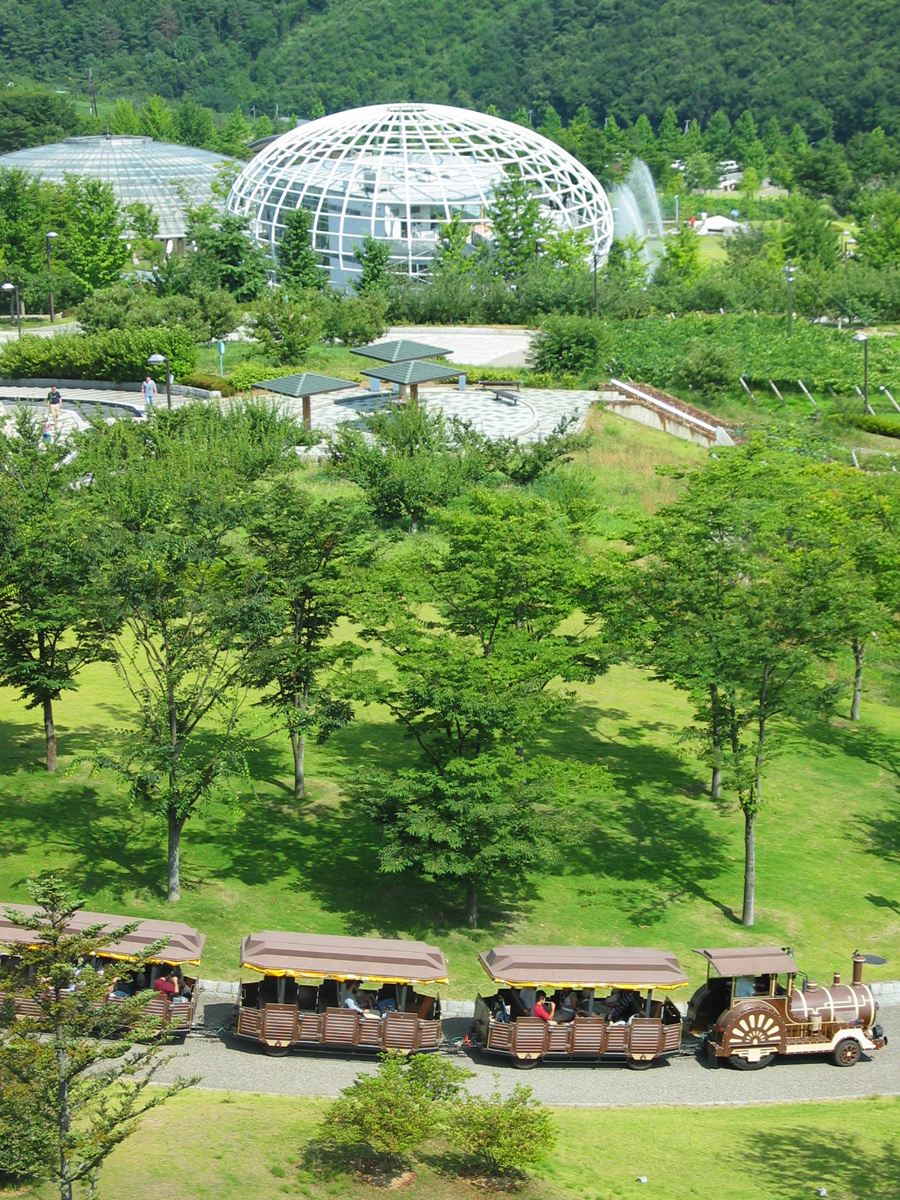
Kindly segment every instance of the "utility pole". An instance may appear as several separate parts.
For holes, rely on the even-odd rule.
[[[787,264],[783,271],[787,284],[787,336],[790,337],[792,333],[792,287],[796,274],[795,270],[790,259],[788,259]]]

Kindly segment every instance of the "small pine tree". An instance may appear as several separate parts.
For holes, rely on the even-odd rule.
[[[72,896],[58,878],[51,876],[28,886],[38,910],[33,916],[9,909],[5,914],[17,927],[34,932],[35,945],[24,945],[4,974],[4,987],[9,996],[0,1013],[0,1171],[53,1182],[61,1200],[72,1200],[76,1184],[93,1196],[101,1167],[113,1149],[134,1131],[141,1117],[196,1080],[180,1079],[168,1086],[156,1085],[154,1075],[166,1061],[158,1020],[147,1017],[146,1008],[154,993],[145,991],[114,1005],[106,1002],[110,983],[88,963],[109,936],[103,924],[92,925],[75,934],[65,932],[82,902]],[[128,965],[138,970],[165,942],[149,945],[143,958]],[[15,1014],[12,996],[28,1001],[29,1015]],[[134,930],[140,922],[133,922],[116,931],[120,937]]]

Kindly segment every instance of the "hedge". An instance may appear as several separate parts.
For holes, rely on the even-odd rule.
[[[147,361],[151,354],[162,354],[168,358],[173,376],[177,379],[192,372],[197,360],[197,349],[187,329],[163,326],[155,328],[112,330],[91,334],[57,334],[51,337],[26,336],[7,343],[0,354],[0,379],[46,378],[98,380],[116,382],[133,382],[144,378],[148,371],[160,382],[164,382],[164,372],[161,366],[150,368]]]
[[[900,438],[900,413],[896,416],[886,415],[861,415],[852,419],[855,427],[871,433],[894,438]]]
[[[707,365],[715,358],[720,375],[726,363],[733,371],[731,389],[739,388],[738,375],[744,375],[751,387],[766,389],[771,378],[781,390],[796,391],[799,378],[812,390],[821,393],[830,388],[849,396],[863,381],[863,354],[851,331],[840,331],[796,320],[789,338],[784,319],[740,314],[720,316],[653,317],[613,322],[577,316],[548,316],[530,347],[531,364],[538,369],[555,373],[563,371],[631,378],[663,388],[684,386],[686,369],[692,360]],[[900,349],[895,338],[869,337],[869,388],[884,384],[893,388],[900,385]]]

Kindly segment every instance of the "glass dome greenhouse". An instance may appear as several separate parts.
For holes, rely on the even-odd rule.
[[[222,164],[233,161],[226,156],[196,148],[159,142],[145,136],[101,135],[66,138],[61,142],[19,150],[0,156],[0,167],[16,168],[54,183],[62,183],[66,174],[92,178],[110,184],[121,207],[138,202],[148,205],[159,216],[159,239],[183,239],[186,231],[186,207],[205,203],[221,204],[210,188]]]
[[[273,257],[284,230],[284,214],[302,206],[312,214],[314,245],[335,287],[344,287],[361,273],[353,253],[368,235],[390,244],[392,262],[414,277],[427,270],[437,246],[440,226],[458,213],[468,228],[468,242],[490,241],[491,231],[486,216],[495,187],[509,168],[517,168],[540,202],[543,214],[560,230],[586,230],[588,255],[604,261],[613,238],[613,213],[603,188],[585,167],[558,145],[532,130],[495,117],[443,105],[393,104],[358,108],[313,120],[273,140],[237,177],[228,199],[229,210],[248,219],[250,231]]]

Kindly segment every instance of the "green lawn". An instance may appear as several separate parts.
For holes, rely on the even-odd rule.
[[[558,1109],[553,1112],[559,1135],[556,1149],[522,1189],[510,1193],[527,1200],[806,1200],[822,1186],[837,1200],[885,1200],[896,1197],[900,1166],[900,1100],[869,1099],[804,1105],[782,1105],[748,1108]],[[155,1175],[193,1200],[242,1200],[251,1196],[347,1197],[354,1200],[390,1193],[367,1182],[353,1169],[314,1171],[306,1151],[324,1107],[323,1101],[191,1091],[148,1115],[136,1135],[114,1153],[101,1176],[101,1193],[109,1198],[132,1195],[136,1181]],[[442,1146],[428,1147],[399,1191],[410,1200],[460,1200],[485,1194],[481,1183],[441,1164]],[[19,1193],[50,1200],[52,1188]]]
[[[310,798],[297,809],[290,792],[291,758],[287,737],[262,728],[260,709],[247,708],[258,738],[251,761],[255,790],[239,813],[217,803],[187,825],[182,845],[184,899],[176,908],[165,903],[165,842],[162,829],[148,813],[128,806],[119,784],[109,775],[91,774],[90,756],[123,740],[133,717],[125,691],[109,665],[85,670],[81,688],[57,704],[61,771],[51,778],[43,771],[41,721],[7,690],[0,693],[0,900],[22,901],[28,875],[53,867],[74,878],[94,909],[183,920],[209,934],[203,969],[208,977],[237,978],[239,937],[252,929],[271,928],[425,938],[443,947],[450,961],[451,996],[470,997],[482,980],[476,951],[501,942],[655,945],[675,950],[695,981],[703,974],[693,947],[750,942],[791,943],[801,964],[822,979],[837,967],[845,971],[856,947],[885,954],[891,963],[870,977],[895,977],[900,969],[900,801],[900,681],[888,655],[880,665],[873,653],[859,727],[839,717],[780,730],[781,753],[769,770],[758,831],[757,927],[747,932],[735,922],[741,899],[742,824],[733,800],[715,806],[705,797],[706,776],[680,735],[690,716],[682,696],[633,668],[618,667],[592,685],[578,687],[565,721],[543,731],[543,748],[607,770],[608,780],[571,809],[573,841],[561,866],[513,891],[500,878],[491,894],[481,896],[481,930],[462,930],[463,898],[458,887],[377,874],[378,831],[364,811],[345,800],[341,784],[364,757],[398,763],[406,750],[398,732],[377,707],[361,708],[355,722],[324,746],[309,748]],[[656,462],[688,465],[704,458],[696,447],[608,415],[594,415],[592,444],[584,459],[604,506],[599,532],[616,538],[631,520],[675,493],[677,481],[652,474]]]

